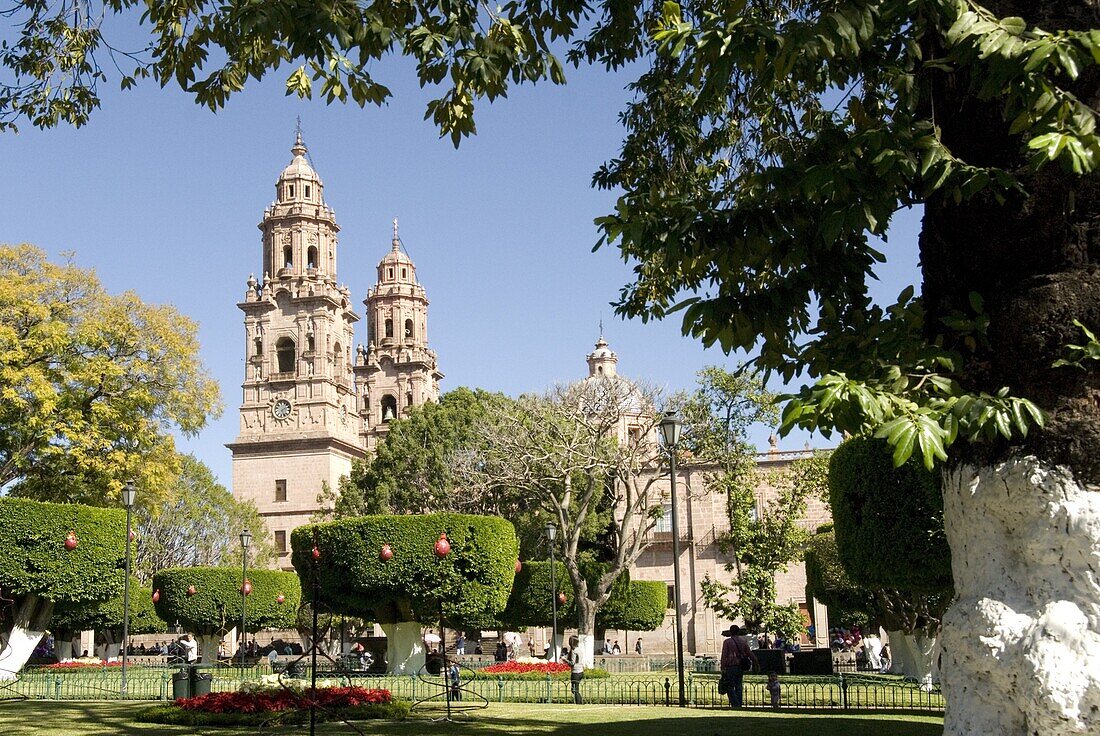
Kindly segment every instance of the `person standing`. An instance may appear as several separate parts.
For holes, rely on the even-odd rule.
[[[641,637],[639,637],[636,642],[635,647],[635,652],[638,656],[643,654],[643,642]]]
[[[456,640],[455,645],[455,651],[456,655],[465,655],[465,649],[466,641],[463,633],[459,633]]]
[[[179,644],[183,647],[186,664],[192,665],[198,660],[198,644],[190,632],[183,637]]]
[[[584,668],[582,662],[582,653],[578,650],[579,642],[579,638],[574,636],[569,639],[570,648],[567,661],[571,666],[570,682],[575,704],[579,705],[583,704],[583,700],[580,690],[580,684],[584,676]]]
[[[742,630],[735,625],[721,633],[727,638],[723,644],[720,662],[721,670],[721,676],[727,689],[727,694],[731,708],[740,708],[743,704],[743,679],[745,672],[749,671],[754,664],[758,664],[757,658],[748,645],[744,638]]]

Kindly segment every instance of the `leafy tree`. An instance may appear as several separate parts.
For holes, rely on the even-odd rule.
[[[201,660],[206,664],[216,661],[218,644],[228,631],[240,624],[242,609],[242,570],[237,566],[224,567],[188,567],[163,569],[155,573],[151,583],[154,593],[159,592],[159,600],[154,603],[157,615],[165,621],[179,624],[183,629],[196,635],[200,645]],[[246,603],[245,620],[247,631],[254,632],[267,628],[288,629],[294,626],[301,597],[301,589],[297,574],[281,571],[257,569],[248,571],[248,579],[252,587]]]
[[[292,532],[292,561],[299,574],[307,600],[312,599],[315,575],[322,603],[335,612],[366,618],[381,623],[386,635],[390,673],[414,673],[424,662],[422,624],[443,621],[456,627],[475,626],[494,619],[506,608],[519,547],[511,523],[501,518],[456,514],[374,515],[303,526]],[[444,533],[450,550],[441,557],[435,549]],[[388,547],[388,560],[382,553]]]
[[[55,635],[55,651],[59,660],[71,656],[69,644],[76,632],[91,629],[103,632],[109,643],[121,643],[124,614],[124,594],[120,591],[117,595],[105,601],[81,604],[57,604],[50,625]],[[164,633],[168,630],[166,622],[158,616],[151,598],[153,590],[147,586],[143,586],[136,577],[131,577],[129,595],[129,619],[128,630],[131,635],[138,634]]]
[[[607,602],[618,579],[636,561],[646,545],[661,511],[658,484],[664,476],[655,470],[661,462],[655,443],[659,394],[618,377],[595,376],[574,384],[558,387],[544,396],[524,396],[515,402],[494,408],[480,426],[475,452],[465,454],[455,472],[466,495],[475,504],[498,503],[502,494],[523,499],[531,513],[558,526],[559,558],[565,566],[576,603],[582,654],[590,667],[597,612]],[[596,561],[604,565],[600,574],[589,579],[584,566],[592,557],[592,534],[602,536]]]
[[[438,403],[430,402],[411,409],[408,416],[391,422],[388,433],[369,461],[357,463],[347,481],[342,480],[338,494],[323,494],[322,503],[336,519],[369,513],[422,513],[461,510],[478,513],[502,511],[499,507],[476,509],[461,500],[452,470],[456,453],[468,452],[476,438],[475,427],[491,407],[508,403],[508,399],[502,394],[460,387],[443,395]]]
[[[59,265],[48,262],[44,253],[30,244],[0,247],[0,420],[0,488],[11,487],[12,494],[41,499],[102,504],[116,496],[126,479],[134,478],[155,494],[178,468],[171,429],[191,435],[202,428],[208,417],[219,412],[218,387],[197,360],[196,326],[170,307],[146,305],[130,292],[115,296],[106,293],[93,274],[68,263]]]
[[[249,550],[250,566],[261,567],[268,565],[274,558],[273,544],[262,518],[252,503],[235,499],[229,491],[217,481],[207,466],[190,454],[179,458],[180,471],[163,499],[141,491],[135,513],[136,547],[134,562],[135,575],[146,584],[158,570],[175,567],[212,567],[227,563],[238,563],[241,558],[239,535],[246,528],[254,532]]]
[[[804,555],[807,583],[807,595],[828,607],[830,625],[858,626],[869,632],[877,630],[878,622],[877,612],[873,593],[852,581],[841,564],[837,548],[835,533],[830,525],[824,529],[820,529],[808,542]]]
[[[0,614],[3,630],[3,644],[0,648],[0,680],[12,679],[23,666],[42,637],[57,604],[94,605],[121,593],[124,580],[125,534],[124,515],[120,510],[96,508],[72,504],[56,504],[0,497],[0,599],[5,605]]]

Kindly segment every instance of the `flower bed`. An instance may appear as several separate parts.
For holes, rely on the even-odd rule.
[[[121,668],[121,661],[115,661],[108,662],[98,661],[77,661],[73,661],[59,662],[43,666],[39,669],[54,672],[62,672],[79,671],[96,670],[108,668]]]
[[[277,688],[273,689],[215,693],[177,700],[175,704],[150,708],[141,712],[138,717],[141,721],[165,724],[198,726],[215,725],[231,725],[288,724],[304,722],[309,716],[308,702],[315,691]],[[388,690],[357,687],[335,687],[316,689],[317,715],[319,720],[359,720],[375,718],[402,719],[408,714],[408,703],[394,702]]]
[[[511,661],[492,665],[475,671],[474,679],[533,680],[545,680],[548,676],[552,679],[569,679],[571,667],[563,663],[539,661],[531,662]],[[611,676],[605,669],[593,668],[585,671],[585,678],[599,679]]]

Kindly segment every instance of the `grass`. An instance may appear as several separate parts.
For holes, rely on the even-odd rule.
[[[518,704],[491,704],[488,709],[472,711],[453,723],[430,723],[425,715],[415,715],[404,722],[359,722],[356,726],[369,736],[419,736],[426,733],[460,736],[578,736],[598,733],[602,736],[718,736],[737,732],[759,736],[942,736],[942,716],[909,714],[778,711],[724,711],[624,706],[574,706]],[[28,736],[46,733],[55,736],[144,736],[152,734],[252,734],[256,728],[224,728],[157,726],[133,721],[135,714],[149,704],[113,702],[11,701],[0,703],[0,734],[7,736]],[[318,733],[330,735],[355,733],[341,723],[318,726]],[[302,733],[301,726],[269,731],[274,734]]]

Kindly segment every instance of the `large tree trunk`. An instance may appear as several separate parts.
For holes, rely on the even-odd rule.
[[[197,637],[199,645],[199,662],[203,664],[216,664],[219,644],[224,636],[219,633],[214,634],[202,634]]]
[[[965,361],[958,377],[965,388],[993,393],[1002,387],[1036,402],[1048,415],[1045,427],[1011,443],[996,440],[954,447],[944,483],[946,532],[952,551],[957,598],[943,620],[942,641],[947,734],[1079,734],[1100,732],[1100,507],[1100,376],[1096,360],[1080,368],[1052,368],[1070,344],[1084,340],[1073,319],[1100,330],[1100,175],[1074,176],[1053,163],[1035,172],[1028,167],[1025,141],[1011,133],[1003,117],[1003,100],[979,101],[966,75],[928,69],[920,74],[927,117],[941,126],[943,143],[958,157],[973,164],[1001,167],[1015,174],[1025,190],[1000,203],[988,192],[956,205],[947,192],[927,201],[920,243],[927,336],[946,335],[946,346],[959,351]],[[988,0],[982,4],[999,17],[1019,16],[1049,32],[1099,26],[1095,0],[1056,0],[1041,3],[1018,0]],[[989,328],[969,346],[940,322],[953,313],[971,314],[970,293],[981,295]],[[1100,70],[1093,65],[1074,82],[1061,79],[1083,103],[1100,110]],[[926,37],[926,58],[934,58],[943,48]]]
[[[54,602],[32,594],[22,597],[15,611],[12,627],[0,653],[0,681],[14,679],[29,659],[38,644],[46,633],[46,627],[54,607]]]
[[[426,659],[422,625],[418,621],[383,624],[382,628],[387,640],[387,673],[392,674],[416,674],[425,663]]]
[[[922,632],[911,633],[900,631],[888,631],[891,660],[890,672],[903,675],[920,683],[923,688],[930,689],[935,681],[939,679],[936,663],[939,653],[938,639],[934,636],[929,636]]]
[[[952,550],[956,600],[945,616],[943,630],[943,680],[949,697],[944,734],[1041,734],[1045,736],[1100,733],[1100,545],[1100,488],[1080,484],[1067,469],[1051,467],[1033,457],[1022,457],[989,468],[961,467],[945,476],[945,527]]]
[[[587,669],[594,667],[595,639],[594,635],[597,607],[594,602],[584,597],[578,597],[577,601],[578,617],[578,648],[583,666]]]

